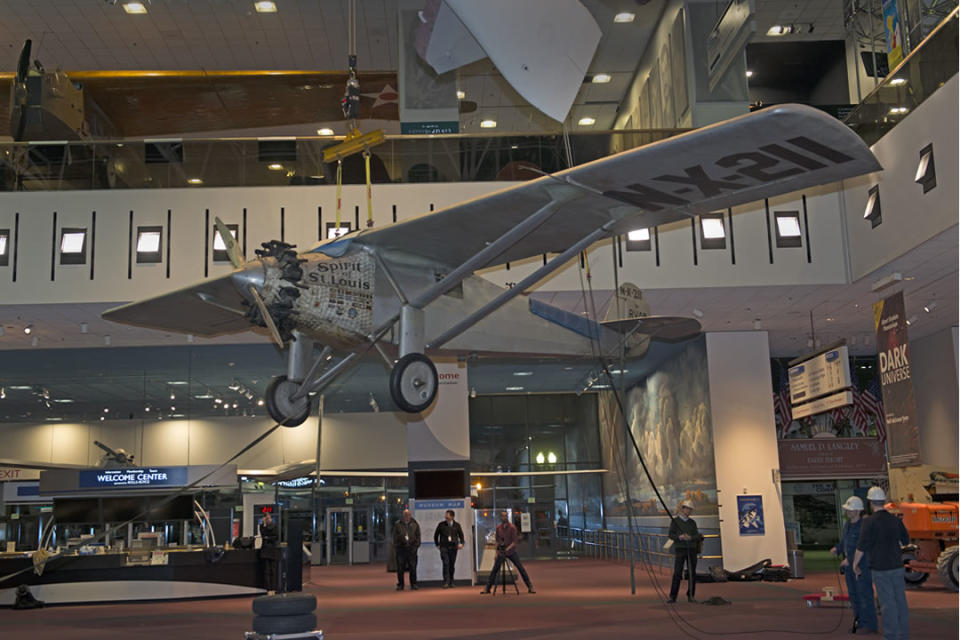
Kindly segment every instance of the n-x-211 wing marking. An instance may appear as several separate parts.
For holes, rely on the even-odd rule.
[[[230,275],[106,312],[104,318],[129,324],[206,335],[237,330],[242,323],[273,327],[290,350],[289,375],[277,379],[268,391],[267,404],[277,421],[298,425],[310,413],[309,393],[321,390],[363,352],[393,330],[400,354],[389,380],[393,399],[404,410],[415,412],[429,407],[437,388],[436,370],[424,352],[442,347],[454,350],[568,354],[590,354],[589,339],[558,326],[541,307],[534,315],[528,305],[513,299],[595,242],[608,237],[875,171],[881,168],[863,141],[842,123],[811,107],[785,104],[546,176],[435,212],[328,241],[299,256],[285,243],[265,243],[256,260],[242,264]],[[546,253],[560,254],[506,291],[472,274],[479,269]],[[346,351],[347,357],[329,369],[312,355],[314,341]],[[615,339],[618,331],[635,331],[637,327],[608,324],[595,339]],[[657,325],[663,338],[686,335],[687,329],[672,331]]]

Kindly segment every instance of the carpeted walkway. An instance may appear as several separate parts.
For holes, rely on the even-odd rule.
[[[850,638],[851,610],[832,608],[809,609],[800,602],[800,595],[840,584],[834,574],[822,573],[786,583],[730,583],[698,585],[697,599],[721,596],[733,603],[724,607],[681,602],[670,606],[661,602],[642,567],[636,568],[637,595],[629,594],[629,569],[623,564],[590,560],[530,562],[527,567],[539,593],[515,595],[480,596],[480,587],[460,587],[450,590],[423,587],[418,591],[394,592],[394,575],[386,573],[382,565],[347,567],[313,567],[312,584],[306,588],[319,596],[318,618],[328,640],[388,639],[393,640],[424,639],[477,640],[500,636],[527,640],[544,638],[595,639],[762,638]],[[241,640],[251,620],[249,599],[233,599],[96,606],[64,606],[28,611],[0,610],[0,637],[12,640],[194,640]],[[908,591],[912,640],[957,638],[958,626],[958,595],[945,590],[934,576],[921,589]],[[659,574],[659,585],[669,588],[669,575]]]

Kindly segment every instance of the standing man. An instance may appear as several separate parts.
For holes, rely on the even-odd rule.
[[[276,525],[273,520],[270,512],[266,510],[259,526],[259,532],[261,539],[260,559],[263,566],[265,583],[268,594],[273,594],[277,587],[277,549],[278,535]]]
[[[501,522],[496,529],[496,537],[497,553],[495,562],[482,594],[489,594],[493,585],[504,562],[508,559],[515,565],[523,580],[530,594],[536,593],[516,550],[519,536],[516,526],[511,522],[507,511],[500,511]]]
[[[687,600],[692,603],[696,602],[695,597],[696,572],[697,558],[703,537],[699,532],[696,523],[690,516],[694,508],[691,500],[684,500],[681,504],[678,515],[672,519],[668,534],[669,539],[673,542],[673,547],[675,554],[675,563],[668,603],[675,603],[679,590],[685,563],[689,574],[688,581]]]
[[[404,572],[409,570],[411,590],[418,590],[416,572],[418,556],[418,550],[421,543],[421,534],[419,525],[416,520],[412,518],[410,509],[403,510],[402,518],[396,524],[393,531],[393,538],[396,554],[398,584],[396,589],[401,592],[404,588]]]
[[[461,526],[455,519],[455,511],[447,510],[445,514],[445,520],[440,522],[435,529],[434,542],[440,552],[442,564],[443,588],[450,588],[454,587],[455,564],[458,550],[463,548],[464,536]]]
[[[861,575],[856,574],[852,565],[864,519],[862,515],[864,508],[862,500],[856,496],[850,496],[843,506],[848,521],[843,526],[840,542],[831,549],[832,554],[845,556],[840,566],[843,568],[850,600],[854,615],[854,623],[853,632],[877,633],[878,625],[874,600],[872,579],[868,557],[859,564]]]
[[[908,610],[905,592],[904,570],[901,547],[910,543],[908,532],[900,519],[885,510],[886,493],[877,485],[868,490],[867,498],[870,503],[873,514],[865,519],[861,529],[854,560],[854,571],[858,577],[862,574],[861,561],[866,554],[876,590],[883,622],[883,637],[888,640],[905,640],[909,637]]]

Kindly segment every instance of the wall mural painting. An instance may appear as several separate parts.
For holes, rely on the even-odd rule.
[[[652,475],[668,505],[674,510],[683,499],[693,500],[698,515],[717,514],[717,497],[705,341],[701,338],[690,343],[676,356],[662,363],[656,371],[626,393],[625,402],[630,427]],[[602,399],[601,416],[601,444],[604,467],[611,471],[604,475],[605,510],[608,518],[627,517],[627,495],[621,478],[629,477],[629,492],[635,516],[661,515],[663,511],[626,435],[616,410],[616,402],[611,393]]]

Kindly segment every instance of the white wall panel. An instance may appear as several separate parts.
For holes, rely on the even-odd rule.
[[[787,560],[783,508],[779,481],[775,481],[772,471],[779,468],[779,457],[774,420],[768,337],[765,331],[706,333],[711,415],[718,494],[721,541],[724,566],[732,570],[748,566],[769,557],[776,564],[785,564]],[[765,533],[761,535],[740,536],[738,526],[737,495],[762,495],[765,520]]]
[[[948,82],[909,114],[890,132],[873,145],[872,149],[885,171],[844,182],[844,201],[852,279],[856,280],[896,258],[958,222],[958,92],[958,76],[954,75]],[[926,194],[914,180],[919,160],[919,151],[930,143],[934,145],[937,186]],[[879,183],[882,215],[882,224],[875,228],[863,216],[869,189]]]

